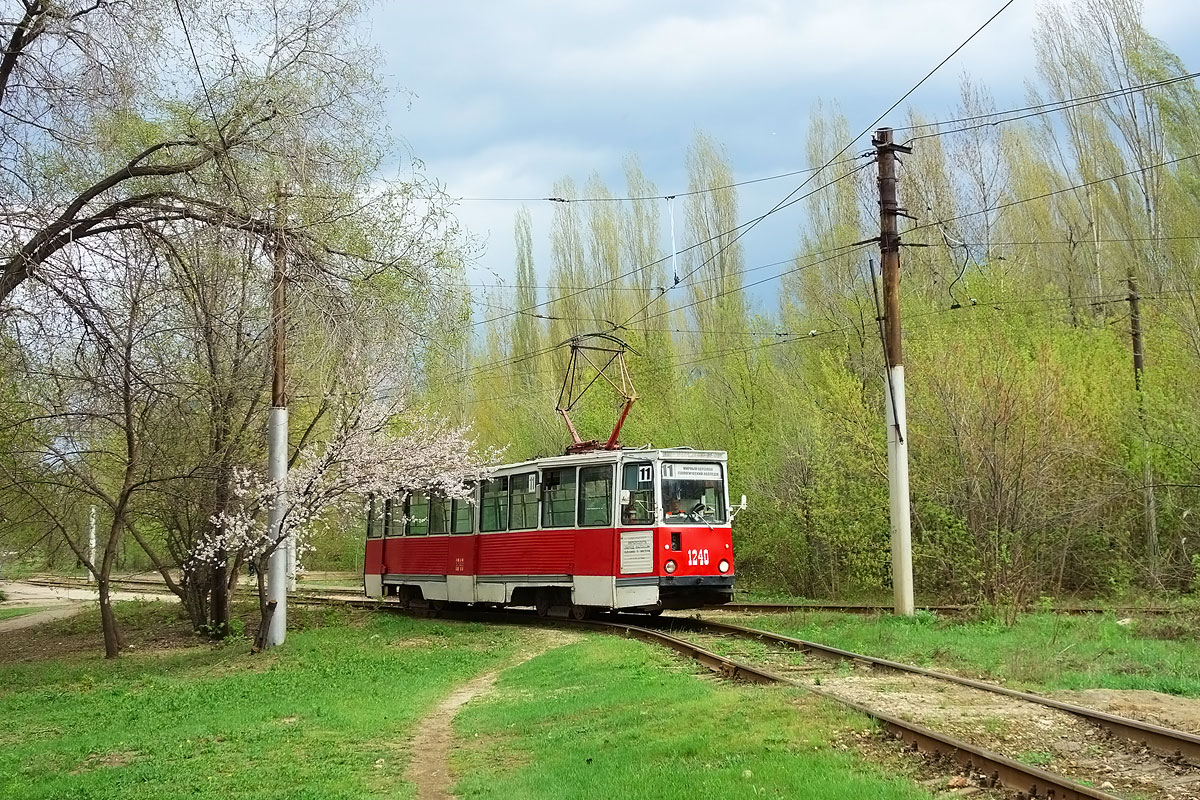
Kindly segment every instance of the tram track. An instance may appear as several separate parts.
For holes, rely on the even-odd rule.
[[[831,668],[815,665],[809,656],[826,665],[850,665],[853,670],[889,674],[946,685],[1069,716],[1104,732],[1110,739],[1096,744],[1097,749],[1118,745],[1138,758],[1155,759],[1161,766],[1157,774],[1178,776],[1172,787],[1149,786],[1155,793],[1138,792],[1138,797],[1200,798],[1200,736],[980,681],[848,651],[771,632],[700,617],[624,615],[614,614],[591,620],[541,618],[529,611],[460,609],[443,610],[405,608],[398,603],[336,593],[292,594],[290,602],[306,605],[332,605],[490,623],[563,626],[631,637],[669,648],[700,663],[727,679],[795,686],[842,704],[877,720],[885,731],[904,742],[907,749],[954,760],[968,771],[979,785],[1004,787],[1021,797],[1100,798],[1119,800],[1119,796],[1079,782],[1066,775],[1020,760],[979,742],[971,731],[947,731],[887,710],[889,695],[880,689],[848,692]],[[755,643],[800,657],[800,664],[752,653],[730,654],[728,643],[733,640]]]
[[[817,694],[830,697],[879,719],[891,731],[896,717],[902,714],[907,722],[936,729],[961,741],[967,740],[992,752],[1022,743],[1032,751],[1031,742],[1053,742],[1039,749],[1049,762],[1066,764],[1078,777],[1102,785],[1109,779],[1139,797],[1200,798],[1200,736],[982,681],[879,658],[752,628],[702,618],[664,617],[649,624],[677,634],[703,648],[779,674]],[[1032,786],[1022,789],[1020,777],[985,773],[1018,791],[1031,792]],[[1017,731],[977,730],[1012,723]],[[765,646],[737,649],[730,640]]]
[[[826,603],[806,602],[788,603],[782,602],[735,602],[705,607],[705,611],[725,611],[739,613],[792,613],[806,611],[823,611],[859,614],[889,614],[894,611],[891,605],[841,602]],[[1138,614],[1155,616],[1179,613],[1178,609],[1149,606],[1101,606],[1067,605],[1048,609],[1052,613],[1075,615],[1105,614],[1134,615]],[[96,586],[85,578],[40,576],[22,579],[22,582],[51,587],[87,588]],[[115,587],[126,587],[149,591],[168,591],[161,580],[150,578],[111,578],[110,583]],[[978,606],[967,604],[936,604],[921,606],[921,610],[949,616],[978,613]],[[328,594],[329,592],[320,588],[301,588],[299,594]],[[1023,610],[1027,613],[1037,610],[1031,607]]]
[[[836,692],[751,662],[731,657],[676,634],[669,628],[682,620],[693,630],[704,624],[704,620],[662,617],[658,619],[618,615],[592,620],[544,619],[530,613],[454,611],[443,613],[447,618],[508,624],[544,625],[551,624],[626,636],[663,646],[700,663],[727,679],[766,684],[789,685],[823,697],[873,718],[891,736],[901,741],[909,751],[924,753],[934,759],[949,759],[957,763],[985,787],[1007,789],[1021,798],[1035,798],[1121,800],[1120,796],[1078,782],[1069,777],[1018,760],[958,736],[926,726],[887,712],[878,706],[850,699]]]
[[[875,719],[884,731],[902,742],[908,751],[923,753],[935,760],[950,759],[966,770],[977,786],[1006,789],[1020,798],[1095,798],[1119,800],[1123,797],[1188,799],[1200,797],[1188,784],[1193,783],[1200,790],[1200,773],[1191,755],[1200,745],[1199,736],[977,681],[748,628],[691,617],[650,617],[614,614],[591,620],[537,617],[534,613],[514,610],[413,610],[394,603],[357,600],[351,605],[419,615],[425,614],[466,621],[523,625],[553,625],[626,636],[665,647],[702,664],[723,678],[756,683],[789,685],[826,698]],[[812,679],[813,673],[804,669],[799,677],[777,666],[719,652],[717,647],[696,641],[697,632],[713,637],[772,640],[798,653],[820,654],[822,659],[912,675],[1002,697],[1008,702],[1050,709],[1101,729],[1112,739],[1095,744],[1099,750],[1124,749],[1126,759],[1156,759],[1162,765],[1158,772],[1176,778],[1174,787],[1147,785],[1125,787],[1130,793],[1122,796],[1104,790],[1110,786],[1092,776],[1073,777],[1015,758],[977,741],[970,731],[962,733],[949,732],[885,710],[886,696],[878,693],[856,698]],[[305,602],[338,604],[339,598],[311,598]]]
[[[824,660],[919,676],[1040,705],[1077,716],[1106,730],[1111,734],[1172,757],[1188,758],[1200,765],[1200,736],[1060,701],[1040,695],[1020,691],[996,684],[845,650],[772,632],[714,620],[691,617],[663,617],[660,624],[703,634],[731,636],[778,645],[797,653],[813,655]]]

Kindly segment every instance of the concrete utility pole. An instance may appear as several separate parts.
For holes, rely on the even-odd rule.
[[[275,247],[271,293],[272,301],[271,331],[272,351],[272,406],[269,413],[268,428],[268,478],[277,488],[277,496],[269,511],[268,526],[270,541],[276,544],[268,559],[268,603],[275,605],[264,644],[268,648],[282,644],[286,637],[286,611],[289,576],[288,571],[293,545],[291,535],[285,541],[279,542],[281,526],[287,510],[286,491],[288,464],[288,413],[285,389],[286,361],[286,286],[285,282],[286,246],[282,232],[284,218],[282,187],[277,187],[277,206]]]
[[[915,613],[913,591],[910,497],[908,471],[905,391],[900,314],[900,238],[897,221],[900,211],[897,202],[895,152],[910,153],[910,148],[893,144],[892,128],[879,128],[873,140],[878,168],[878,184],[880,200],[880,237],[881,267],[884,299],[885,401],[888,438],[888,454],[892,571],[895,614],[911,616]]]
[[[1157,514],[1150,445],[1143,429],[1143,496],[1146,521],[1146,555],[1151,579],[1156,586],[1160,579],[1160,558],[1157,525]],[[1140,297],[1135,273],[1131,268],[1127,273],[1128,300],[1129,304],[1135,387],[1138,405],[1139,418],[1144,428],[1145,418],[1143,387],[1144,356],[1142,326],[1140,312]]]
[[[96,507],[93,505],[89,507],[88,521],[89,519],[88,554],[89,563],[95,566],[96,552],[96,524],[97,518],[96,511]],[[94,576],[89,569],[87,578],[87,582],[90,583],[94,580]]]

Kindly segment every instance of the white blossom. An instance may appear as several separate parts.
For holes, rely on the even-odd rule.
[[[370,496],[395,498],[424,489],[452,499],[470,495],[469,483],[482,479],[501,454],[494,450],[480,451],[466,427],[454,427],[429,414],[396,416],[396,402],[377,402],[349,403],[335,420],[326,442],[304,452],[290,469],[283,493],[262,471],[244,467],[235,470],[233,484],[237,507],[213,516],[211,533],[197,542],[184,569],[190,570],[220,561],[223,553],[239,552],[249,561],[271,553],[289,534],[295,537],[297,556],[310,551],[313,534],[326,524],[359,514]],[[268,530],[267,511],[281,495],[287,507],[279,532]]]

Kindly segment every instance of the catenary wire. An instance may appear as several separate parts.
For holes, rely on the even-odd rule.
[[[814,172],[780,201],[769,211],[728,242],[709,258],[688,273],[677,285],[713,261],[753,228],[763,219],[784,207],[792,196],[798,192],[822,171],[841,157],[863,136],[872,131],[877,124],[915,92],[1013,3],[1015,0],[1008,0],[960,44],[862,131],[845,145],[819,169]],[[666,293],[665,292],[650,301],[621,325],[626,324],[641,314]]]
[[[1193,72],[1174,77],[1132,86],[1120,87],[1089,95],[1085,95],[1023,107],[990,112],[948,120],[935,121],[909,126],[894,128],[895,132],[915,130],[982,121],[981,124],[948,131],[936,131],[911,137],[909,142],[931,137],[972,130],[979,127],[983,127],[1038,115],[1063,111],[1089,104],[1166,86],[1200,77],[1200,72]],[[994,117],[1005,117],[996,121]]]
[[[534,197],[460,197],[455,199],[465,202],[550,202],[566,204],[579,203],[626,202],[639,201],[664,200],[710,193],[819,171],[824,167],[811,167],[722,185],[658,195],[610,197],[592,197],[574,198],[554,196]],[[842,159],[834,164],[852,163],[858,159]]]

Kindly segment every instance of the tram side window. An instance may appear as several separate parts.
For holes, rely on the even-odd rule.
[[[505,531],[508,517],[508,476],[502,476],[484,482],[481,489],[480,510],[480,532],[486,532]]]
[[[426,492],[415,492],[410,497],[408,505],[408,535],[428,535],[430,528],[430,495]]]
[[[432,535],[449,533],[450,499],[435,496],[431,496],[430,505],[428,534]]]
[[[524,530],[536,528],[538,524],[538,515],[537,472],[515,475],[510,477],[510,530]]]
[[[579,473],[579,525],[584,526],[607,526],[611,524],[613,469],[608,465],[581,467]]]
[[[451,510],[451,533],[458,534],[468,534],[473,532],[473,495],[465,498],[454,499]]]
[[[371,497],[368,504],[367,515],[367,537],[372,539],[379,538],[383,535],[383,501],[375,497]]]
[[[575,526],[576,506],[576,469],[572,468],[549,470],[543,471],[542,504],[543,528],[566,528]]]
[[[653,465],[648,462],[624,464],[621,490],[630,492],[630,502],[622,507],[621,516],[622,524],[642,525],[654,522],[655,507],[654,496]]]
[[[404,505],[403,501],[388,498],[384,503],[382,516],[383,534],[386,537],[400,536],[404,534],[404,528],[403,511]]]

